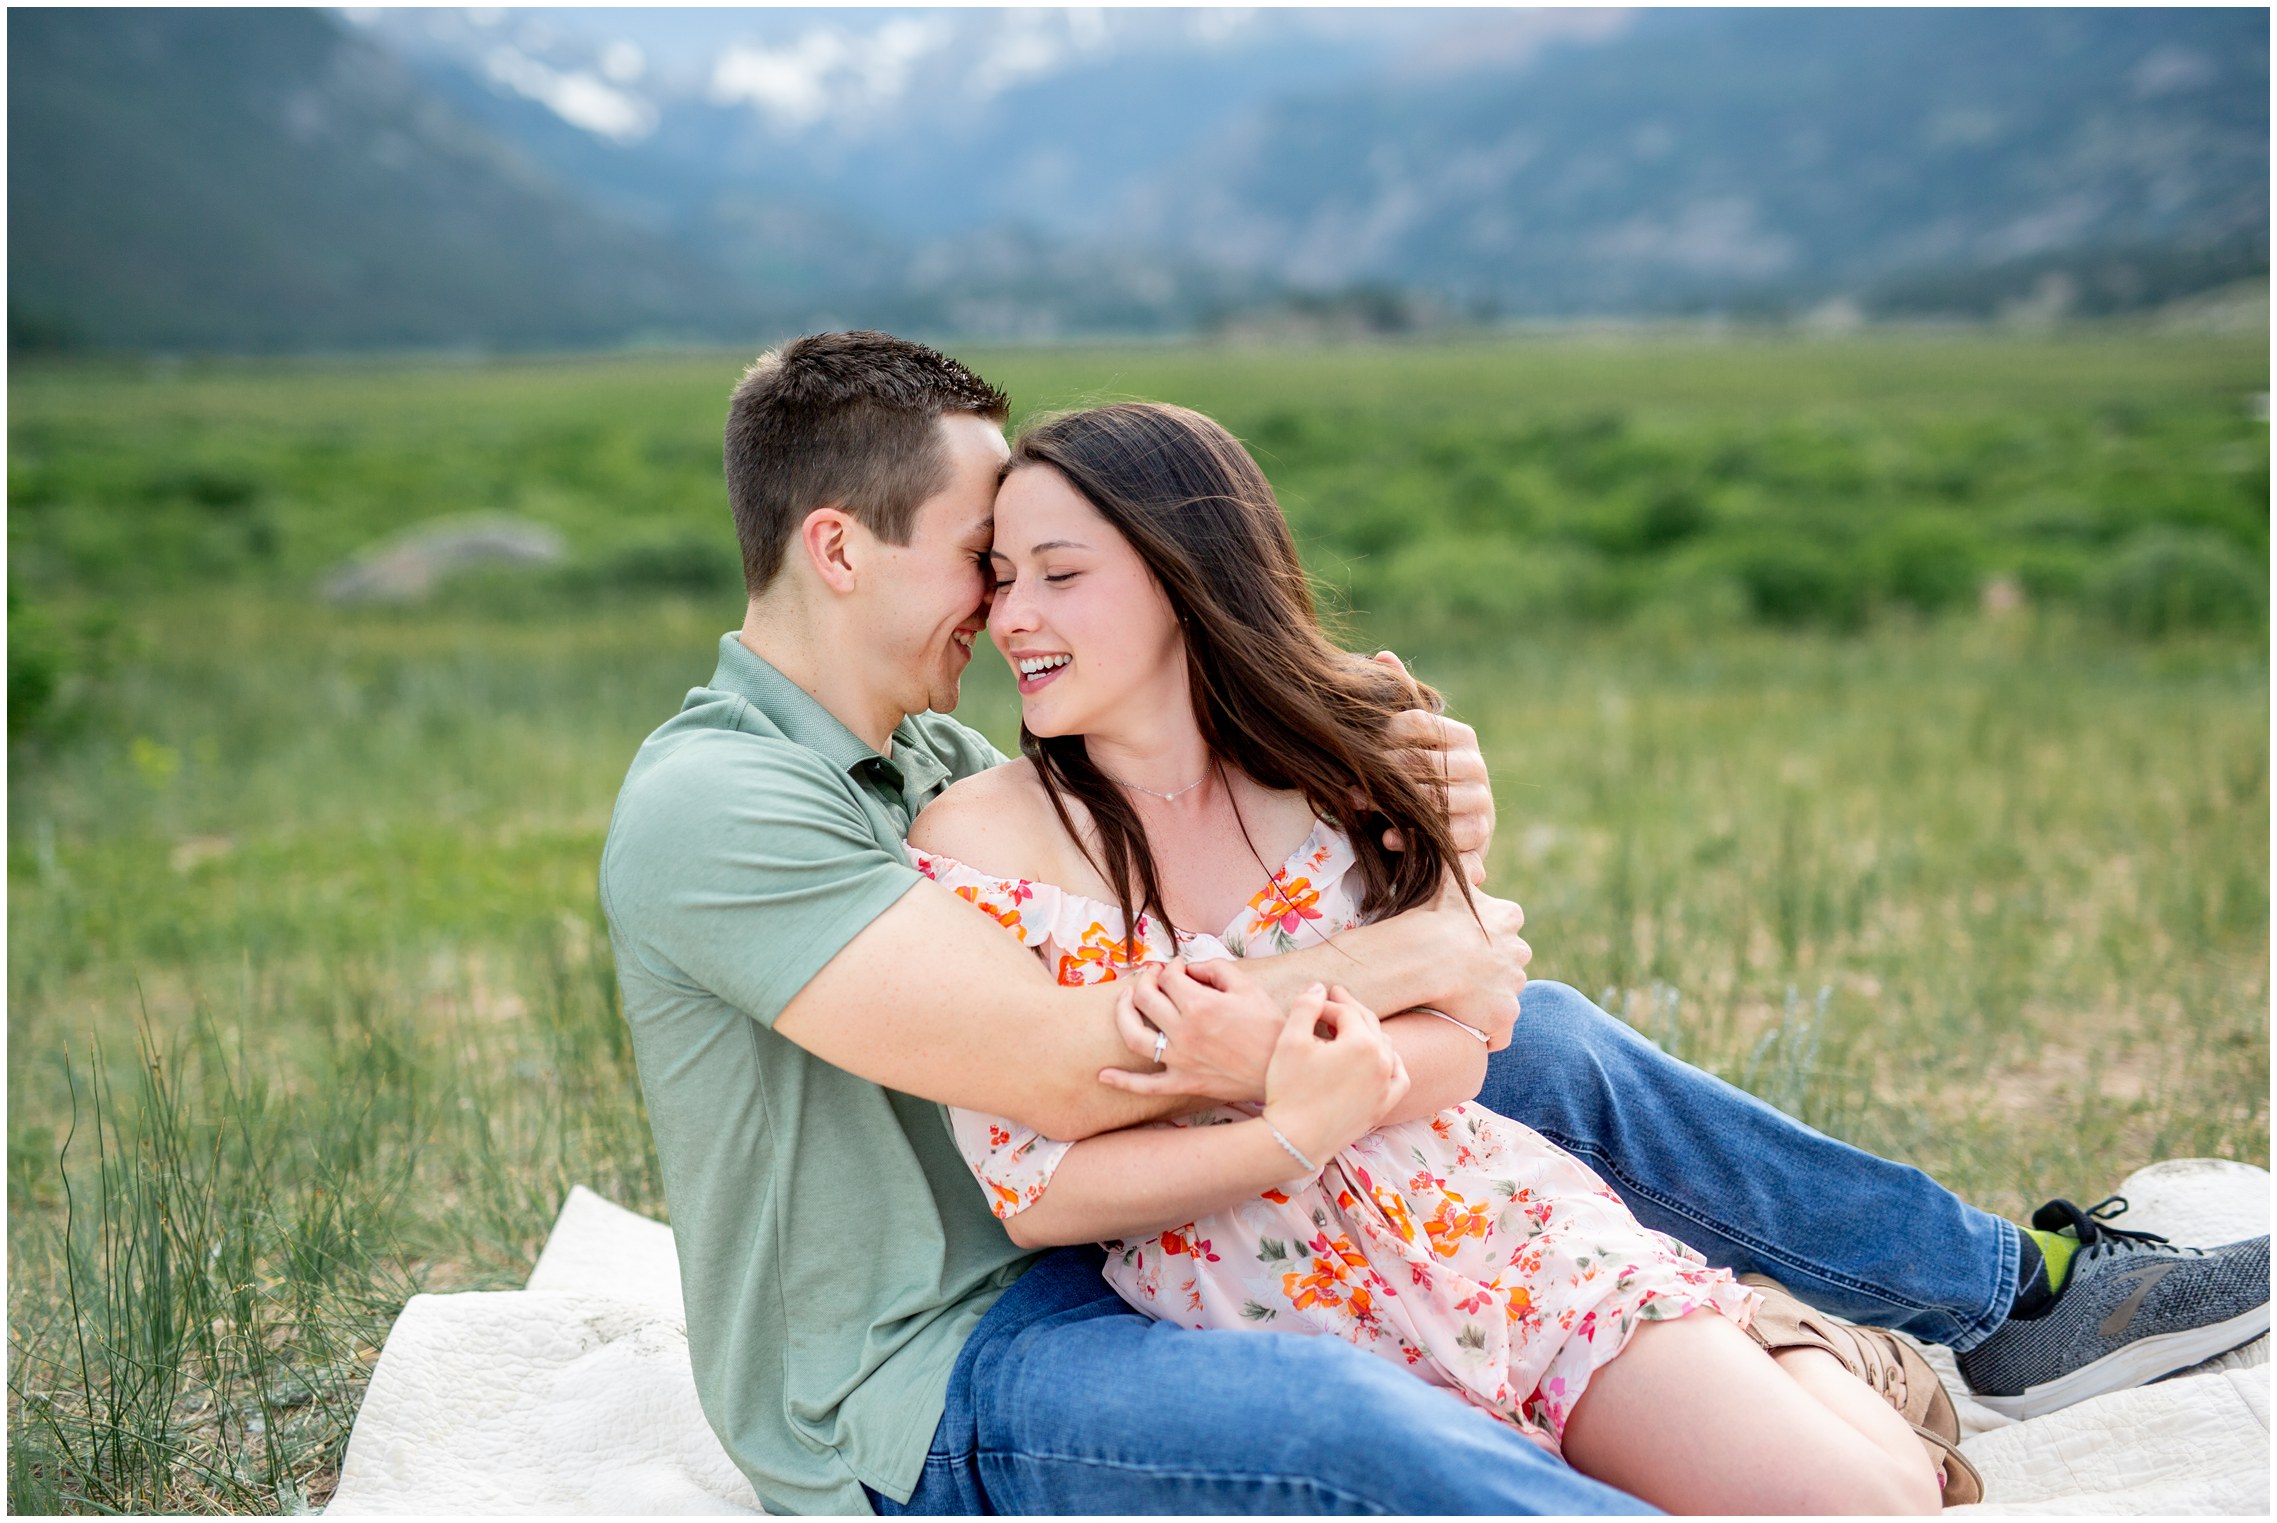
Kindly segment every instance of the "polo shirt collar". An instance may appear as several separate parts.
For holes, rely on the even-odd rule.
[[[905,717],[894,729],[894,755],[889,758],[872,748],[798,685],[743,644],[735,632],[721,637],[719,661],[710,687],[742,697],[776,726],[786,739],[816,753],[841,770],[858,774],[867,767],[900,792],[923,792],[947,780],[949,769],[928,751],[911,717]]]

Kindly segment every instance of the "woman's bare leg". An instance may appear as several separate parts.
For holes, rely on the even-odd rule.
[[[1935,1471],[1925,1445],[1893,1407],[1841,1364],[1832,1354],[1815,1348],[1788,1348],[1772,1356],[1779,1369],[1802,1386],[1814,1398],[1903,1466],[1921,1465],[1930,1476],[1935,1488]]]
[[[1850,1387],[1835,1385],[1808,1359],[1791,1371],[1769,1357],[1729,1321],[1708,1311],[1642,1325],[1618,1357],[1596,1370],[1568,1420],[1563,1439],[1564,1456],[1577,1469],[1670,1512],[1724,1514],[1777,1513],[1928,1513],[1943,1504],[1930,1460],[1902,1420],[1827,1356],[1820,1356]],[[1886,1431],[1892,1426],[1910,1448],[1899,1447]]]

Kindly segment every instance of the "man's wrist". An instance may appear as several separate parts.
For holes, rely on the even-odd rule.
[[[1453,916],[1441,909],[1424,906],[1385,923],[1401,937],[1394,949],[1399,980],[1399,998],[1380,1007],[1392,1012],[1443,1003],[1460,988],[1460,978],[1452,971],[1461,967],[1470,953]]]

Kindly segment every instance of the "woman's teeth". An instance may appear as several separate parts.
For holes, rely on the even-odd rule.
[[[1022,676],[1032,678],[1044,672],[1056,669],[1069,663],[1072,659],[1067,654],[1051,656],[1024,658],[1018,662],[1018,668]]]

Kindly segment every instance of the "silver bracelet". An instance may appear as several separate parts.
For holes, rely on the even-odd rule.
[[[1418,1006],[1413,1008],[1413,1013],[1421,1013],[1434,1016],[1461,1030],[1483,1045],[1490,1045],[1488,1036],[1483,1031],[1440,1010],[1427,1006]]]
[[[1292,1157],[1308,1175],[1318,1174],[1321,1170],[1286,1138],[1270,1120],[1261,1115],[1259,1119],[1264,1121],[1270,1134],[1280,1147]]]

